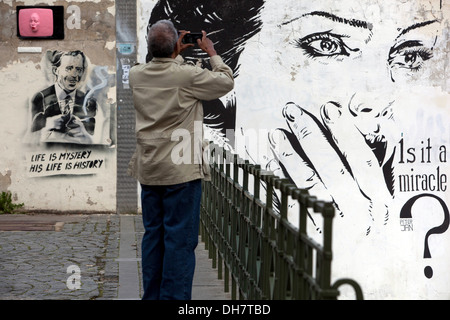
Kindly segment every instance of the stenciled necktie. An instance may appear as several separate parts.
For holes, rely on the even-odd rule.
[[[71,110],[70,105],[71,98],[68,94],[64,100],[65,104],[64,105],[63,114],[65,115],[69,114]]]

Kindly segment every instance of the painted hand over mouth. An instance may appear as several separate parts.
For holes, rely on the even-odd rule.
[[[372,138],[373,134],[364,133],[355,125],[349,125],[355,122],[351,113],[335,103],[329,102],[321,107],[321,121],[294,103],[287,103],[283,109],[283,116],[286,120],[289,130],[277,129],[272,132],[269,138],[275,158],[285,175],[292,179],[299,188],[311,189],[313,195],[317,189],[325,190],[332,198],[341,216],[351,220],[359,227],[366,225],[366,234],[368,234],[373,224],[385,224],[388,218],[389,203],[392,198],[387,186],[383,169],[376,155],[378,151],[373,151],[366,141],[366,137]],[[384,149],[383,156],[386,149],[384,143],[380,140]]]

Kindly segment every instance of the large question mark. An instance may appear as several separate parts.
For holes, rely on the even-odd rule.
[[[400,218],[412,218],[411,211],[412,207],[416,200],[422,197],[431,197],[437,199],[441,205],[443,209],[444,213],[444,221],[441,225],[434,227],[428,231],[425,237],[424,254],[424,258],[431,258],[431,256],[428,243],[428,239],[430,235],[435,234],[442,234],[448,229],[450,221],[450,216],[448,207],[442,199],[432,194],[421,194],[413,197],[406,202],[402,208],[400,212]],[[424,273],[426,277],[430,279],[433,275],[433,269],[429,266],[424,267]]]

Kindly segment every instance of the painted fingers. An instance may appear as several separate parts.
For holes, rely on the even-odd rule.
[[[322,120],[326,127],[311,114],[294,103],[287,103],[283,110],[283,115],[290,130],[277,129],[272,133],[271,146],[276,159],[282,168],[298,187],[311,189],[311,193],[323,199],[324,191],[330,195],[341,215],[347,219],[351,219],[353,224],[364,228],[368,234],[375,220],[384,223],[387,216],[388,206],[385,201],[390,195],[385,187],[384,177],[375,156],[356,127],[350,125],[352,119],[348,119],[341,108],[337,104],[327,103],[322,108]]]

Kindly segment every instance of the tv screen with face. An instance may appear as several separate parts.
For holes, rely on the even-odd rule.
[[[20,39],[64,39],[64,6],[16,6],[17,16],[17,34]]]

